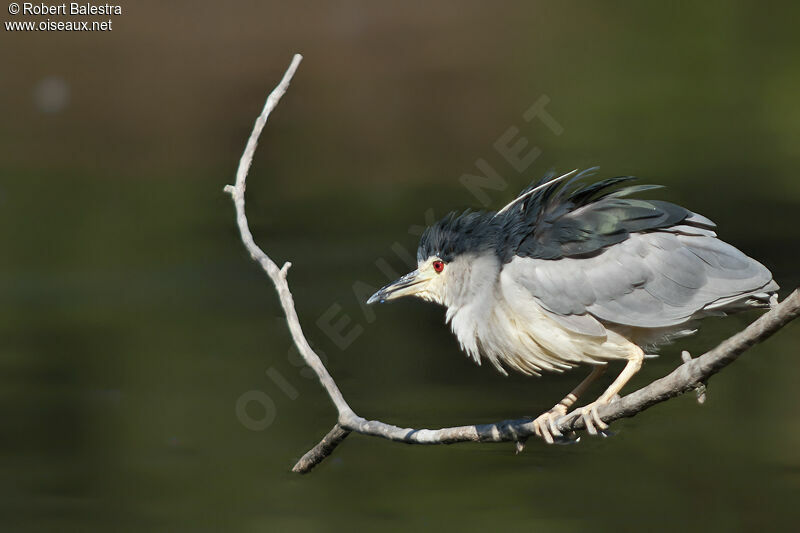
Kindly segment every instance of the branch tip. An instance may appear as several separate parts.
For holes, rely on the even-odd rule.
[[[695,389],[697,402],[699,405],[703,405],[706,401],[707,397],[707,386],[705,382],[700,382],[696,385]]]
[[[515,454],[519,454],[523,452],[524,450],[527,439],[523,439],[515,441]]]

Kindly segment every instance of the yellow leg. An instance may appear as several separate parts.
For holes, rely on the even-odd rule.
[[[593,382],[603,374],[606,369],[606,365],[602,364],[594,367],[589,375],[566,396],[551,409],[538,417],[534,421],[534,428],[536,435],[542,438],[549,444],[554,443],[554,435],[557,437],[563,437],[563,435],[556,426],[555,421],[559,418],[567,413],[569,409]]]
[[[586,426],[587,431],[593,435],[598,434],[598,427],[601,432],[609,427],[601,420],[597,412],[598,407],[610,403],[611,401],[631,378],[640,370],[644,358],[644,354],[640,348],[636,347],[634,353],[628,361],[625,367],[615,380],[601,396],[593,402],[581,408],[581,416]]]

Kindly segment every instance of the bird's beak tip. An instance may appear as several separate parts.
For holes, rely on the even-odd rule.
[[[415,285],[419,284],[418,271],[415,270],[385,286],[376,292],[367,300],[367,304],[381,303],[404,296],[411,295],[416,292]]]

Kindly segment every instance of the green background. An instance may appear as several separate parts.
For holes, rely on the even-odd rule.
[[[291,87],[265,129],[249,180],[248,211],[255,238],[279,264],[291,259],[290,283],[307,336],[322,353],[348,401],[362,415],[406,426],[439,427],[539,414],[584,376],[585,370],[539,378],[503,377],[464,358],[436,306],[410,300],[364,310],[359,290],[386,283],[385,266],[402,273],[409,267],[395,249],[415,250],[417,239],[408,228],[424,223],[426,213],[483,206],[458,180],[484,158],[509,184],[504,191],[487,191],[494,209],[551,167],[560,170],[599,165],[603,176],[633,174],[668,188],[649,195],[678,202],[717,221],[720,235],[771,268],[785,295],[799,283],[800,135],[800,9],[796,3],[516,2],[141,2],[126,2],[110,33],[0,33],[0,460],[0,527],[5,531],[297,531],[524,528],[539,531],[796,531],[800,497],[800,325],[791,325],[712,379],[703,408],[689,394],[614,425],[617,436],[558,447],[532,441],[520,456],[510,444],[413,447],[354,435],[308,477],[288,470],[335,422],[334,410],[319,386],[297,362],[272,284],[243,251],[224,184],[230,183],[252,123],[295,52],[306,56]],[[699,354],[757,317],[754,313],[706,322],[700,333],[648,361],[627,391],[672,371],[683,348]],[[524,173],[513,170],[492,145],[511,126],[542,153]],[[563,131],[560,135],[521,114],[542,96]],[[356,339],[343,349],[319,326],[327,311]],[[275,407],[268,413],[254,401],[237,415],[237,400],[254,390]],[[42,91],[56,84],[53,108],[42,103]],[[251,430],[246,423],[270,415],[266,429]]]

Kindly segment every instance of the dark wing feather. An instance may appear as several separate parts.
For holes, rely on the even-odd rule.
[[[515,256],[549,259],[580,256],[596,253],[609,246],[625,241],[631,233],[655,230],[672,226],[682,222],[693,224],[691,211],[668,202],[627,198],[631,194],[657,187],[648,185],[632,186],[615,189],[617,185],[635,179],[629,176],[608,179],[582,186],[571,187],[589,174],[589,170],[579,174],[563,186],[555,185],[540,190],[526,198],[507,212],[499,216],[501,226],[500,232],[506,239],[499,248],[503,253],[503,261],[508,262]],[[534,186],[540,186],[554,177],[548,176]],[[702,221],[713,227],[713,223],[701,216]],[[531,190],[533,185],[520,194]]]

